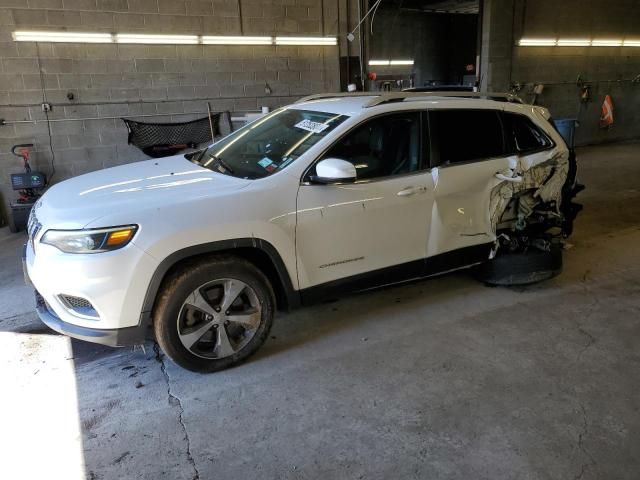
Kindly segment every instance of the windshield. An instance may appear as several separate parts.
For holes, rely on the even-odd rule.
[[[265,117],[254,122],[221,140],[199,154],[195,154],[190,160],[199,165],[217,172],[242,178],[255,179],[262,178],[284,169],[349,117],[343,115],[321,112],[283,108],[275,111]]]

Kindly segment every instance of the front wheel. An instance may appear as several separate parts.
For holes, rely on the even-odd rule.
[[[153,315],[156,340],[164,352],[176,363],[186,369],[199,372],[214,372],[239,364],[257,351],[266,339],[273,322],[275,303],[273,291],[267,278],[252,264],[240,258],[229,256],[216,256],[203,261],[186,264],[167,279],[162,289]]]

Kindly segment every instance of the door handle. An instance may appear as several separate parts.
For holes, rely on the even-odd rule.
[[[501,173],[496,173],[494,177],[500,180],[516,183],[522,182],[523,179],[522,176],[510,177],[505,175]]]
[[[397,196],[406,197],[406,196],[410,196],[416,193],[416,189],[415,188],[411,186],[412,187],[407,187],[398,192],[397,191]]]

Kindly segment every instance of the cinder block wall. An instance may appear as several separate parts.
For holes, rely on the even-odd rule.
[[[556,0],[485,0],[485,16],[483,26],[483,65],[485,86],[491,90],[506,90],[512,82],[545,84],[544,92],[538,99],[538,103],[550,108],[554,117],[578,117],[580,124],[576,131],[576,144],[581,145],[636,138],[640,137],[640,84],[629,81],[640,74],[640,48],[622,47],[519,47],[516,42],[523,37],[535,38],[598,39],[640,39],[640,3],[636,0],[593,0],[589,1],[567,0],[560,2]],[[600,109],[606,93],[613,97],[615,124],[610,130],[599,129]],[[576,83],[578,74],[591,85],[591,101],[581,104]],[[525,99],[531,100],[526,88],[521,94]]]
[[[336,35],[338,27],[338,2],[311,0],[128,0],[0,0],[0,118],[7,120],[36,120],[40,122],[0,126],[0,193],[5,206],[15,196],[9,187],[9,173],[21,170],[20,160],[10,154],[11,145],[34,142],[36,149],[32,163],[33,168],[50,174],[52,157],[49,135],[55,156],[55,182],[90,171],[146,158],[140,150],[127,144],[127,133],[122,120],[107,117],[134,117],[141,114],[163,114],[144,121],[184,121],[203,116],[209,101],[214,111],[230,111],[238,113],[286,104],[306,94],[336,90],[339,86],[338,47],[298,46],[121,45],[111,44],[22,43],[12,41],[13,30],[63,30],[93,32],[244,35]],[[54,105],[49,119],[65,121],[46,123],[40,104],[46,100]],[[66,121],[75,118],[91,118],[83,121]],[[272,93],[265,93],[265,82]],[[192,115],[171,115],[187,112]]]

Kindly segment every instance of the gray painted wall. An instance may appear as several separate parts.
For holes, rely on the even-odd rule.
[[[203,116],[208,100],[215,111],[241,112],[286,104],[306,94],[338,89],[338,47],[292,46],[117,45],[109,44],[51,44],[15,43],[10,33],[17,29],[53,29],[98,32],[162,33],[256,35],[336,35],[338,26],[338,2],[324,2],[324,12],[317,0],[241,0],[243,30],[236,0],[0,0],[0,118],[7,120],[44,120],[40,105],[43,100],[42,79],[46,100],[54,104],[50,119],[122,116],[127,117],[151,113],[164,115],[147,121],[181,121]],[[55,154],[55,181],[99,169],[146,158],[140,150],[127,144],[127,131],[119,118],[94,120],[51,122],[52,143]],[[52,160],[47,122],[0,126],[0,193],[5,204],[16,196],[9,188],[9,173],[20,171],[20,161],[9,153],[12,145],[19,143],[36,143],[32,168],[50,173]],[[197,112],[193,115],[171,116],[183,112]],[[265,81],[273,92],[265,94]],[[66,99],[69,92],[74,93],[74,101]]]
[[[586,38],[627,38],[640,39],[640,0],[594,0],[588,1],[566,0],[561,2],[550,0],[486,0],[483,27],[483,82],[489,90],[505,91],[512,82],[545,84],[544,93],[538,98],[538,103],[549,107],[555,117],[579,117],[580,125],[576,132],[576,143],[580,145],[636,138],[640,137],[640,84],[629,81],[640,74],[640,48],[620,47],[518,47],[517,42],[521,37]],[[612,95],[615,111],[615,125],[610,130],[599,129],[600,108],[606,94]],[[578,75],[587,80],[591,87],[591,101],[585,104],[580,103],[576,80]],[[524,98],[530,99],[526,89],[521,93]]]

